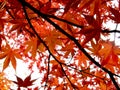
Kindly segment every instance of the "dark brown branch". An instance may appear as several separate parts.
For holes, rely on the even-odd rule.
[[[49,53],[59,64],[60,65],[63,72],[66,77],[70,83],[73,88],[75,89],[74,84],[72,84],[72,83],[66,74],[62,66],[61,62],[59,62],[59,59],[58,61],[54,55],[53,55],[49,49],[49,48],[46,44],[41,38],[36,31],[31,23],[26,11],[25,6],[23,4],[23,9],[25,13],[26,18],[30,26],[38,38],[43,44],[47,49]],[[49,63],[50,61],[48,63],[48,71],[49,69]],[[48,80],[48,76],[47,75],[47,79],[46,82]],[[50,59],[50,57],[48,58]],[[49,75],[49,72],[48,73]]]
[[[50,56],[52,55],[49,55],[48,60],[48,64],[47,75],[46,82],[45,86],[47,86],[48,79],[49,79],[50,67]]]
[[[107,69],[103,67],[96,61],[95,60],[95,59],[90,56],[87,52],[79,43],[76,39],[66,32],[60,27],[51,20],[38,10],[33,7],[28,3],[23,0],[18,0],[23,4],[21,5],[26,6],[32,10],[43,18],[52,25],[63,34],[65,35],[70,39],[78,46],[79,50],[80,50],[88,57],[91,62],[92,62],[97,66],[107,73],[108,73],[108,74],[110,77],[112,81],[116,88],[117,89],[119,90],[120,89],[116,81],[115,82],[115,78],[113,76],[114,74],[110,71]],[[36,34],[37,34],[37,33],[35,30]],[[42,41],[43,43],[45,42],[43,41]],[[49,49],[48,47],[47,49]],[[38,36],[39,38],[39,35]]]
[[[79,70],[79,69],[73,67],[67,64],[60,62],[63,65],[71,68],[70,68],[80,72],[83,72],[84,70]],[[120,76],[116,74],[112,73],[115,76],[120,78]],[[95,77],[99,77],[94,75]],[[86,69],[85,69],[86,70]],[[93,76],[93,75],[92,75]]]
[[[65,77],[66,77],[73,88],[75,90],[76,90],[76,88],[72,82],[70,80],[63,68],[62,64],[59,62],[61,68],[63,73],[64,73]]]
[[[15,19],[15,18],[9,10],[9,9],[6,8],[6,10],[10,16],[14,19]]]
[[[114,74],[109,74],[110,77],[115,86],[117,90],[120,90],[119,86],[115,80],[114,76],[112,75]]]
[[[15,20],[15,18],[12,14],[9,9],[8,10],[6,6],[6,10],[11,17],[11,18]],[[35,36],[34,33],[33,33],[30,31],[26,29],[26,33],[27,31],[31,36]]]
[[[46,14],[42,13],[45,17],[47,17],[55,19],[66,23],[80,28],[83,28],[84,26],[76,24],[67,20],[59,18],[53,15]],[[36,8],[36,10],[37,10],[37,9]]]
[[[120,33],[120,31],[118,30],[109,30],[105,29],[107,30],[102,30],[102,33]]]

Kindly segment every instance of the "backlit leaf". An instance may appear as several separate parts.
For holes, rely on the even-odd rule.
[[[31,80],[31,74],[28,76],[23,80],[19,77],[17,76],[16,75],[17,81],[18,82],[14,81],[13,82],[18,85],[19,89],[20,87],[24,87],[27,88],[28,86],[32,86],[34,81],[37,79]]]
[[[36,52],[38,47],[37,43],[38,45],[37,40],[39,40],[35,37],[32,37],[29,41],[25,42],[26,47],[27,46],[24,52],[24,54],[28,54],[28,52],[31,52],[33,58],[35,58],[36,54]]]
[[[102,59],[101,60],[102,60],[102,65],[111,64],[111,65],[119,65],[117,64],[118,63],[118,54],[119,52],[118,51],[120,51],[120,48],[119,48],[113,45],[113,43],[112,42],[108,42],[108,43],[107,42],[102,42],[103,45],[105,47],[103,48],[99,51],[100,56],[102,56]],[[117,51],[117,52],[116,52]]]
[[[72,89],[81,90],[119,90],[119,84],[120,64],[120,50],[119,39],[120,7],[120,0],[0,0],[0,59],[1,63],[0,65],[4,72],[9,75],[5,77],[10,77],[8,76],[14,73],[14,72],[6,72],[9,68],[13,67],[12,70],[18,70],[22,68],[22,72],[18,71],[15,72],[17,74],[20,73],[27,75],[30,72],[26,72],[26,68],[24,68],[22,64],[18,68],[16,64],[20,64],[18,60],[25,62],[25,67],[28,67],[29,71],[40,76],[40,80],[37,80],[37,84],[33,85],[36,79],[32,80],[31,74],[24,79],[20,76],[16,76],[16,81],[13,81],[16,88],[14,89],[14,86],[7,88],[2,88],[6,86],[6,79],[0,76],[0,90],[9,90],[13,89],[13,90],[20,89],[37,90],[41,89],[48,90],[74,90]],[[114,23],[116,26],[114,27]]]
[[[5,70],[9,65],[10,61],[10,57],[11,56],[7,55],[5,60],[3,64],[3,70]]]
[[[0,55],[0,59],[1,59],[5,58],[8,52],[4,52],[6,53],[1,53]]]
[[[10,58],[11,63],[14,69],[16,70],[16,60],[14,56],[12,55]]]
[[[110,16],[111,19],[118,23],[120,23],[120,16],[119,18],[120,13],[119,10],[117,10],[111,7],[109,7],[111,12],[114,16]]]
[[[52,30],[51,32],[50,30],[45,38],[45,42],[46,41],[51,51],[54,52],[54,49],[56,45],[62,45],[62,41],[60,39],[61,35],[62,36],[59,32]]]

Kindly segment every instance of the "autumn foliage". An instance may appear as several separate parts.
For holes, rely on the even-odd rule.
[[[6,78],[4,73],[2,73],[4,72],[0,73],[0,89],[3,90],[8,90],[9,89],[12,82]]]
[[[23,87],[29,90],[120,90],[120,55],[119,35],[120,31],[119,32],[120,14],[120,0],[0,0],[0,61],[3,62],[1,74],[10,67],[12,67],[16,73],[15,78],[16,76],[16,81],[12,80],[11,81],[3,77],[8,75],[0,74],[0,90],[4,90],[13,89],[13,85],[17,85],[17,90],[22,90]],[[28,69],[32,72],[28,76],[23,79],[18,76],[17,73],[18,63],[20,61],[22,61],[28,65]],[[30,79],[35,70],[38,70],[38,74],[40,74],[40,78]],[[32,87],[36,81],[40,84]],[[2,83],[1,79],[6,81]],[[110,22],[112,24],[106,24]],[[21,64],[22,69],[23,68]]]

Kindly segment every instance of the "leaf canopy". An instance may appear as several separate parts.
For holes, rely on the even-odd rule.
[[[120,84],[119,80],[120,76],[119,77],[120,71],[120,52],[119,37],[120,29],[119,31],[120,16],[119,18],[120,12],[120,0],[113,1],[109,0],[0,0],[0,60],[2,64],[2,71],[5,72],[8,68],[12,66],[15,71],[15,74],[17,74],[18,66],[20,60],[26,64],[28,70],[34,74],[37,70],[38,72],[36,73],[41,75],[41,80],[38,79],[39,85],[34,86],[33,84],[36,79],[31,80],[31,74],[24,79],[23,81],[20,77],[16,75],[17,81],[12,80],[14,84],[17,84],[19,90],[23,87],[31,90],[33,86],[34,90],[38,90],[40,88],[47,90],[98,90],[120,90],[119,84]],[[9,83],[2,83],[1,85],[7,84]],[[115,23],[115,27],[111,26]],[[109,21],[112,23],[108,25]],[[6,79],[1,76],[5,81]]]

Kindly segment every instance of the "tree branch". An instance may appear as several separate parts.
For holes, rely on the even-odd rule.
[[[23,4],[23,9],[25,13],[26,18],[30,26],[34,32],[35,34],[38,38],[43,44],[47,49],[49,53],[59,64],[65,76],[68,80],[73,88],[75,89],[74,83],[73,85],[72,83],[66,74],[62,66],[61,61],[60,63],[58,59],[57,61],[57,59],[52,53],[49,49],[49,48],[46,44],[41,38],[36,31],[31,23],[26,11],[25,6]],[[48,64],[48,70],[46,83],[48,80],[49,68],[50,58],[49,56],[48,61],[49,59]]]
[[[72,22],[68,21],[64,19],[59,18],[53,15],[50,15],[42,13],[44,16],[58,20],[66,23],[80,28],[83,28],[84,26],[79,25]]]
[[[50,56],[52,55],[49,55],[48,60],[48,66],[47,75],[46,82],[45,86],[47,86],[48,79],[49,79],[50,67]]]
[[[88,57],[91,62],[92,62],[97,66],[107,73],[108,73],[108,74],[110,77],[112,81],[116,88],[117,89],[119,90],[120,89],[116,81],[115,82],[115,78],[113,76],[114,74],[110,71],[107,69],[103,67],[96,61],[95,60],[95,59],[90,56],[87,52],[79,43],[76,39],[66,32],[60,27],[51,20],[38,10],[33,7],[28,3],[23,0],[19,0],[23,6],[26,6],[32,10],[37,14],[43,18],[52,25],[63,34],[65,35],[75,43],[79,49],[80,50]],[[44,44],[44,41],[42,40],[40,39],[42,38],[39,38],[41,42],[42,41]],[[38,38],[39,36],[36,31],[34,32],[37,34]],[[47,46],[45,43],[46,47],[47,47]],[[49,52],[51,53],[50,50]],[[48,47],[47,49],[49,49]]]
[[[101,31],[103,32],[101,33],[120,33],[120,31],[118,30],[110,30],[106,29]]]

